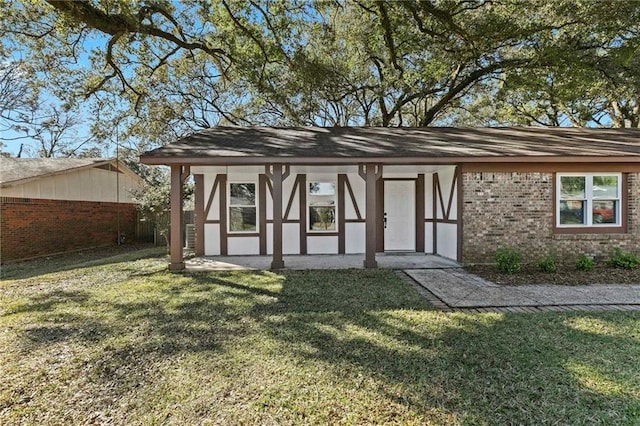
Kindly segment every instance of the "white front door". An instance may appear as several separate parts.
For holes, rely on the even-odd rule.
[[[386,223],[384,231],[384,251],[415,251],[416,247],[415,222],[416,217],[415,204],[415,180],[386,180],[384,184],[384,218],[386,218]]]

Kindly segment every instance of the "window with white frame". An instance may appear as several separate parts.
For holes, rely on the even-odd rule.
[[[556,214],[558,227],[598,227],[621,226],[621,185],[622,177],[620,173],[594,173],[584,174],[569,173],[557,175],[557,201]]]
[[[228,221],[229,223],[228,228],[229,232],[255,232],[257,229],[256,187],[256,183],[229,183],[229,200],[228,205],[229,217]]]
[[[336,186],[335,182],[310,182],[308,186],[308,193],[307,197],[308,207],[308,218],[309,222],[308,227],[309,231],[323,232],[336,231]]]

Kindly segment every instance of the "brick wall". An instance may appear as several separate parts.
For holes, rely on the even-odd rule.
[[[0,197],[0,262],[19,260],[80,249],[117,244],[117,211],[120,211],[120,228],[128,240],[134,238],[135,205],[122,203],[71,201]]]
[[[523,261],[531,262],[549,253],[560,259],[571,262],[578,256],[582,254],[605,259],[615,247],[640,254],[640,173],[628,173],[628,234],[554,234],[553,229],[553,211],[554,207],[553,192],[554,179],[553,173],[531,172],[465,172],[463,176],[463,263],[484,263],[493,262],[496,249],[502,246],[507,246],[519,250],[523,255]]]

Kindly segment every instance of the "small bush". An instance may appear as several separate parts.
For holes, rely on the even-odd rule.
[[[507,248],[501,248],[497,250],[495,258],[498,269],[503,272],[508,273],[515,273],[521,271],[521,255],[518,251]]]
[[[556,272],[557,268],[555,261],[552,256],[548,255],[537,261],[537,266],[540,271],[547,273],[551,273]]]
[[[576,267],[578,270],[585,271],[590,271],[594,269],[595,264],[593,259],[584,255],[582,255],[577,258],[576,263]]]
[[[623,251],[619,248],[615,248],[613,253],[609,259],[609,264],[614,267],[618,268],[631,269],[638,267],[640,264],[640,258],[636,255],[632,253]]]

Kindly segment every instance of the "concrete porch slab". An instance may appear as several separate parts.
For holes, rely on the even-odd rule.
[[[272,256],[207,256],[185,259],[185,267],[187,271],[193,272],[239,270],[270,270]],[[332,255],[315,255],[298,255],[284,256],[285,269],[298,270],[337,269],[363,269],[364,254]],[[389,254],[382,253],[375,256],[379,268],[388,269],[429,269],[460,268],[459,264],[453,260],[434,255],[428,255],[416,253]]]

